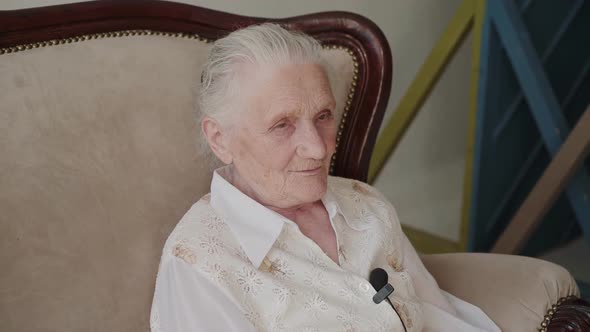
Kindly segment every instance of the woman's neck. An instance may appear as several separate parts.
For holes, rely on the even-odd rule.
[[[307,215],[311,213],[311,211],[320,207],[323,208],[323,204],[320,200],[315,202],[302,204],[294,207],[284,208],[278,208],[268,205],[263,205],[268,208],[278,213],[288,219],[295,222],[299,220],[298,216],[303,215]]]

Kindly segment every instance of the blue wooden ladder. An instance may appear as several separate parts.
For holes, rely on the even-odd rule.
[[[478,107],[470,223],[469,249],[473,251],[488,251],[549,162],[563,144],[575,122],[590,102],[590,1],[491,0],[487,2],[483,28],[479,82]],[[590,244],[590,178],[586,165],[582,165],[567,187],[565,195],[547,215],[543,234],[537,234],[535,243],[528,247],[528,254],[535,254],[565,242],[579,226]]]

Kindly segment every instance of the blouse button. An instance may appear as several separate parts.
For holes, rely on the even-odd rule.
[[[370,290],[370,286],[368,284],[364,283],[360,283],[359,287],[361,291],[365,293],[369,291]]]

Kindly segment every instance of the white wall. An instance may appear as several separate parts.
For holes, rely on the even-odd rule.
[[[451,239],[457,240],[460,221],[468,106],[471,45],[469,41],[459,52],[407,134],[377,180],[375,184],[396,206],[402,223]],[[421,65],[459,5],[460,0],[324,0],[288,0],[181,0],[186,3],[244,15],[268,17],[284,17],[330,10],[341,10],[355,12],[370,18],[383,30],[391,46],[394,59],[394,75],[392,92],[386,116],[387,121]],[[65,0],[0,0],[0,9],[13,9],[76,2]]]

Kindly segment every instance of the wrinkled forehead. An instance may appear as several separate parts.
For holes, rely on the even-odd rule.
[[[334,98],[328,77],[324,68],[319,64],[290,64],[288,65],[260,65],[245,67],[242,71],[241,95],[244,106],[254,107],[256,109],[272,108],[293,106],[304,107],[318,106],[327,107],[323,104],[334,104]]]

